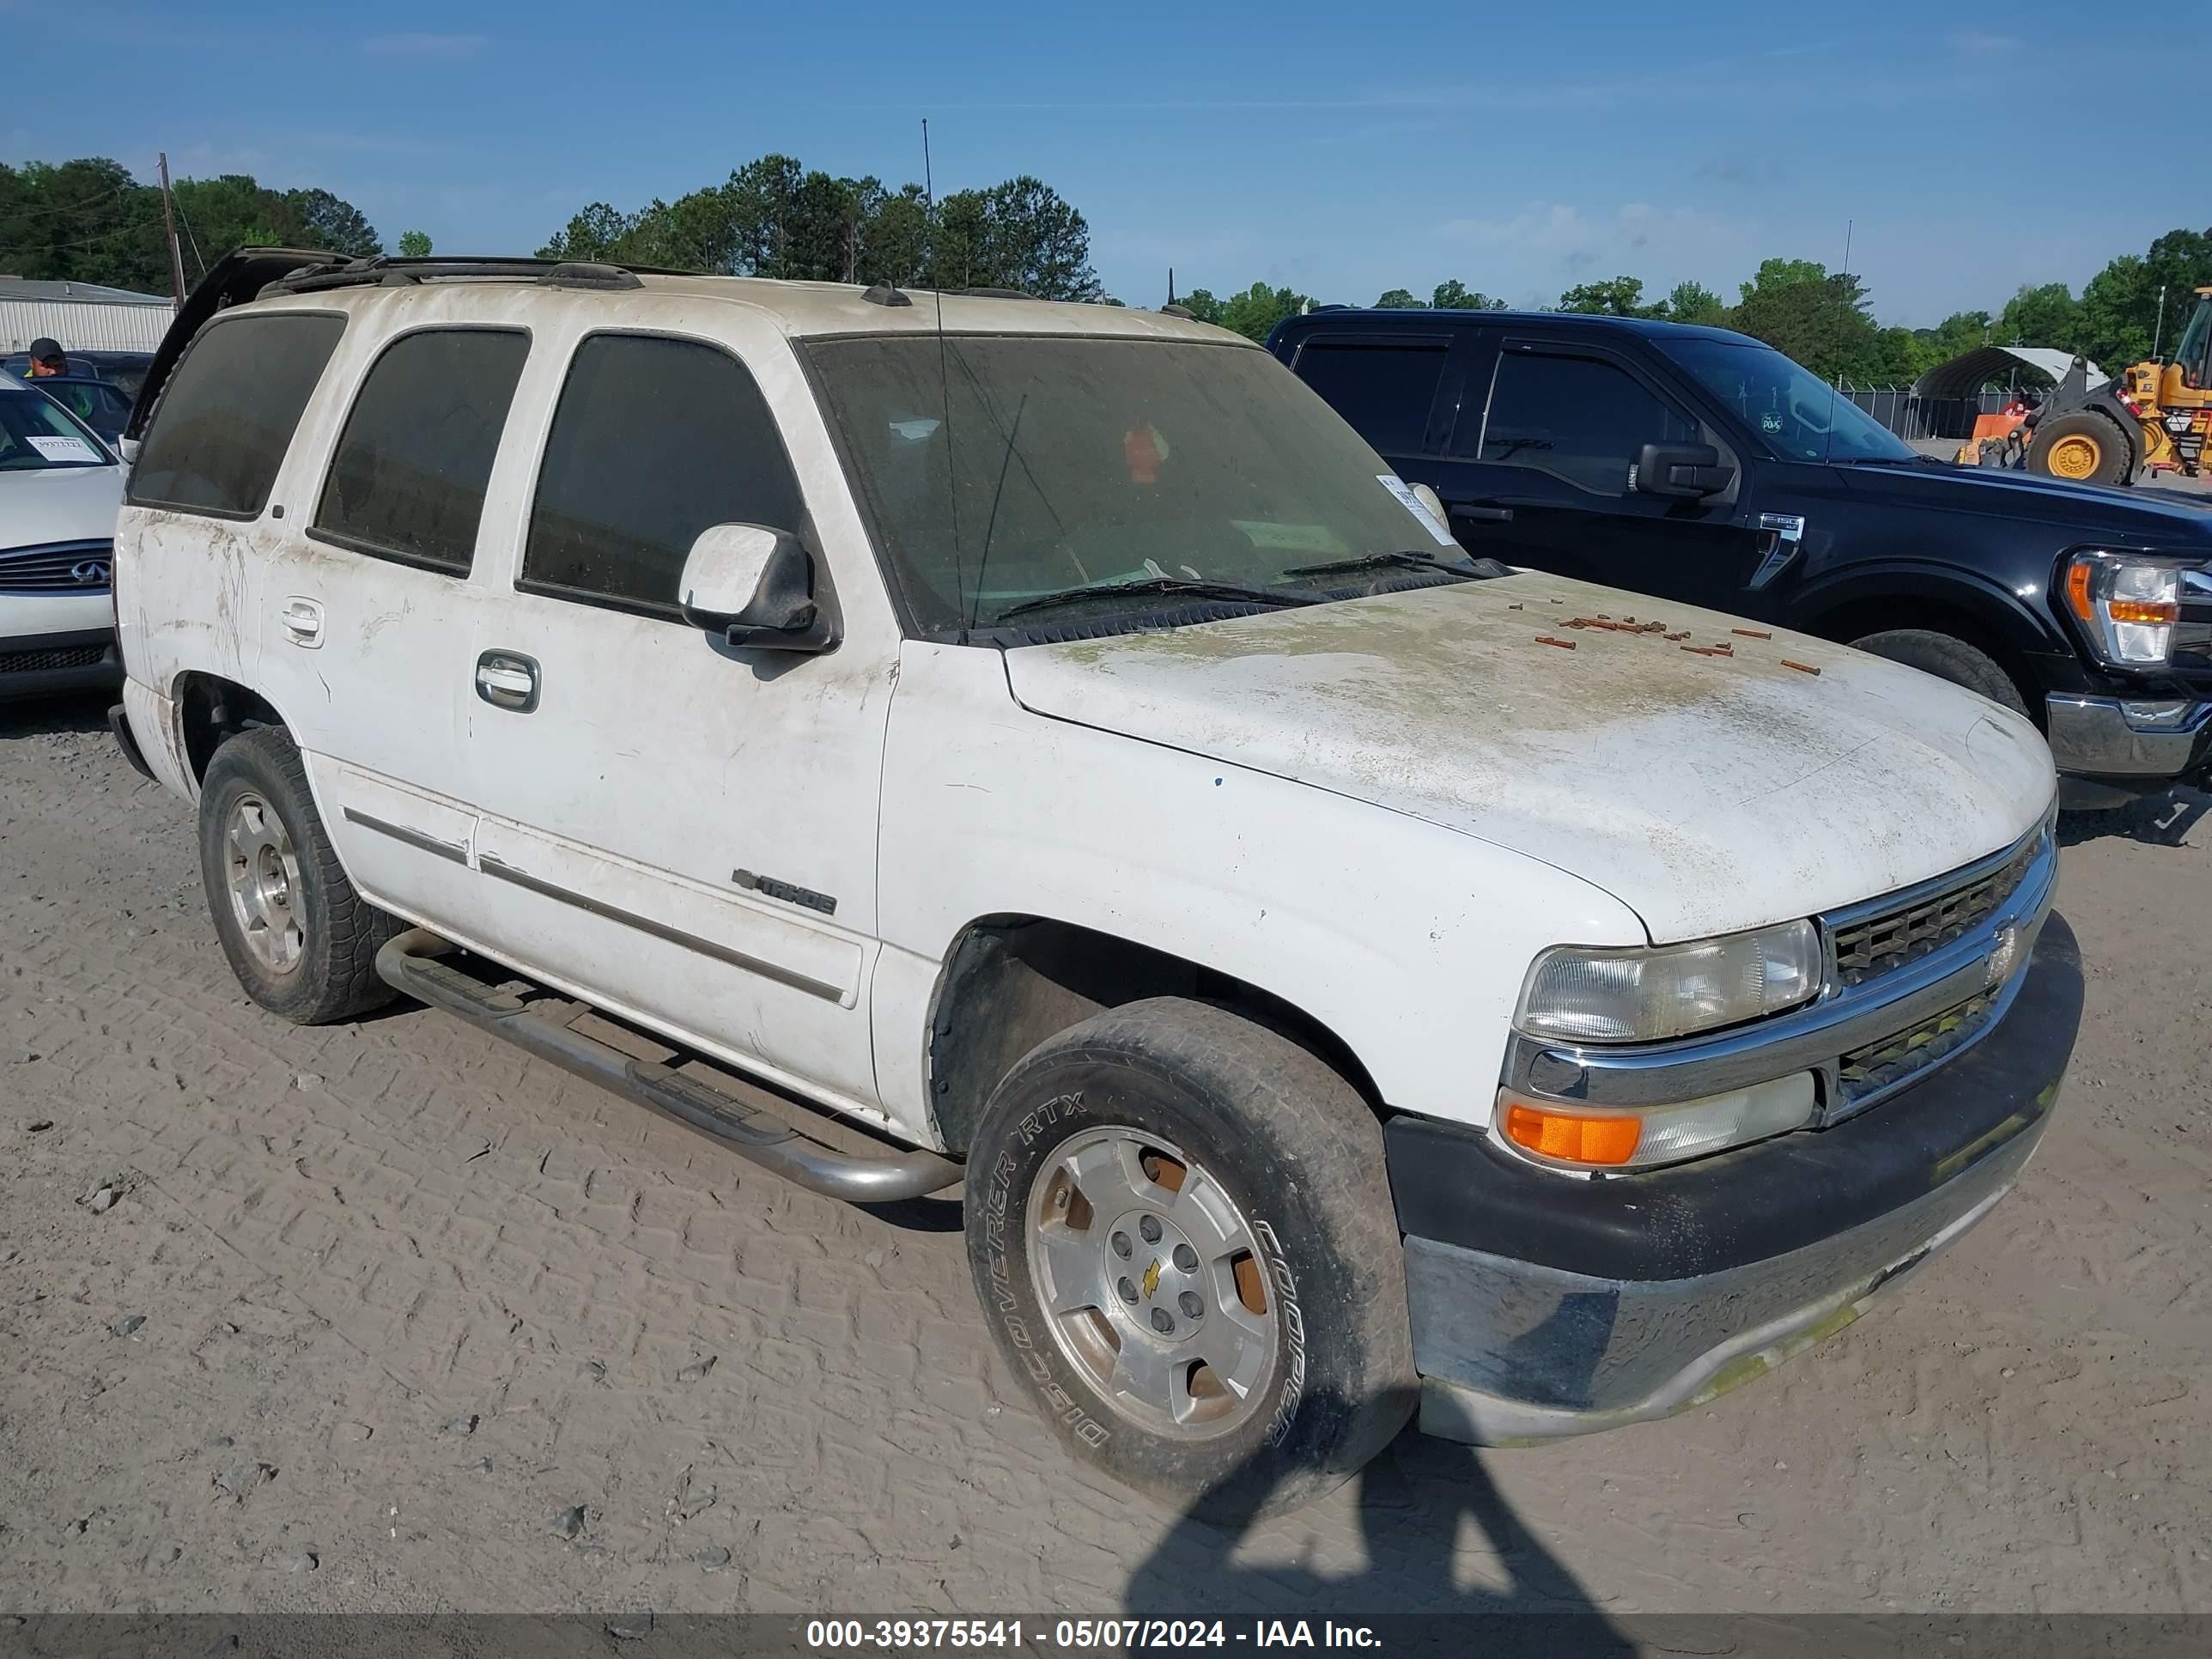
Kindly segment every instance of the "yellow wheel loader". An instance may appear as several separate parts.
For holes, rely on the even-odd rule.
[[[2212,434],[2212,286],[2197,289],[2195,304],[2170,362],[2146,362],[2130,366],[2112,380],[2091,388],[2084,360],[2077,356],[2057,387],[2008,435],[1969,441],[1959,457],[1961,461],[2013,466],[2077,483],[2129,484],[2147,470],[2198,477],[2203,467],[2206,441]]]

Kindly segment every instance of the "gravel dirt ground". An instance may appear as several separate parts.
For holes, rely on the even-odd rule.
[[[792,1188],[641,1110],[414,1006],[322,1030],[293,1028],[255,1010],[230,977],[205,916],[188,810],[128,770],[91,706],[0,708],[0,1610],[689,1610],[1225,1614],[1388,1609],[2212,1611],[2212,1047],[2204,942],[2212,939],[2212,798],[2173,799],[2072,823],[2060,895],[2090,965],[2089,1008],[2069,1090],[2037,1163],[1992,1218],[1844,1336],[1708,1410],[1545,1450],[1476,1453],[1407,1435],[1356,1484],[1289,1519],[1222,1533],[1078,1479],[990,1351],[947,1203],[866,1214]]]

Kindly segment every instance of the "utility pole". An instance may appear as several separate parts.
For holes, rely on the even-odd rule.
[[[159,174],[164,215],[167,247],[175,304],[181,309],[185,294],[183,265],[176,232],[170,180],[165,152],[159,155]]]
[[[2162,339],[2162,325],[2167,288],[2162,284],[2160,289],[2157,318],[2152,357],[2154,361],[2158,360]]]

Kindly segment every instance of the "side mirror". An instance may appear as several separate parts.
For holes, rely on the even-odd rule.
[[[1735,482],[1735,469],[1722,464],[1719,451],[1713,446],[1646,443],[1637,452],[1634,487],[1638,492],[1679,498],[1703,498],[1724,491]]]
[[[680,605],[685,619],[695,626],[724,635],[732,647],[810,653],[826,651],[837,641],[834,621],[816,599],[814,562],[805,547],[790,533],[751,524],[722,524],[702,530],[690,548],[679,581]]]
[[[139,439],[125,436],[118,439],[114,446],[120,459],[127,465],[135,464],[140,451],[141,442]]]

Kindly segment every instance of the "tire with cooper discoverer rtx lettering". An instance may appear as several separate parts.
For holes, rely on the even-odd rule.
[[[1358,1091],[1318,1057],[1279,1033],[1209,1003],[1163,997],[1105,1011],[1046,1041],[1021,1060],[995,1090],[969,1150],[966,1230],[971,1270],[994,1339],[1036,1405],[1075,1455],[1120,1481],[1207,1519],[1234,1520],[1294,1509],[1338,1485],[1380,1450],[1407,1421],[1416,1399],[1403,1266],[1378,1121]]]

